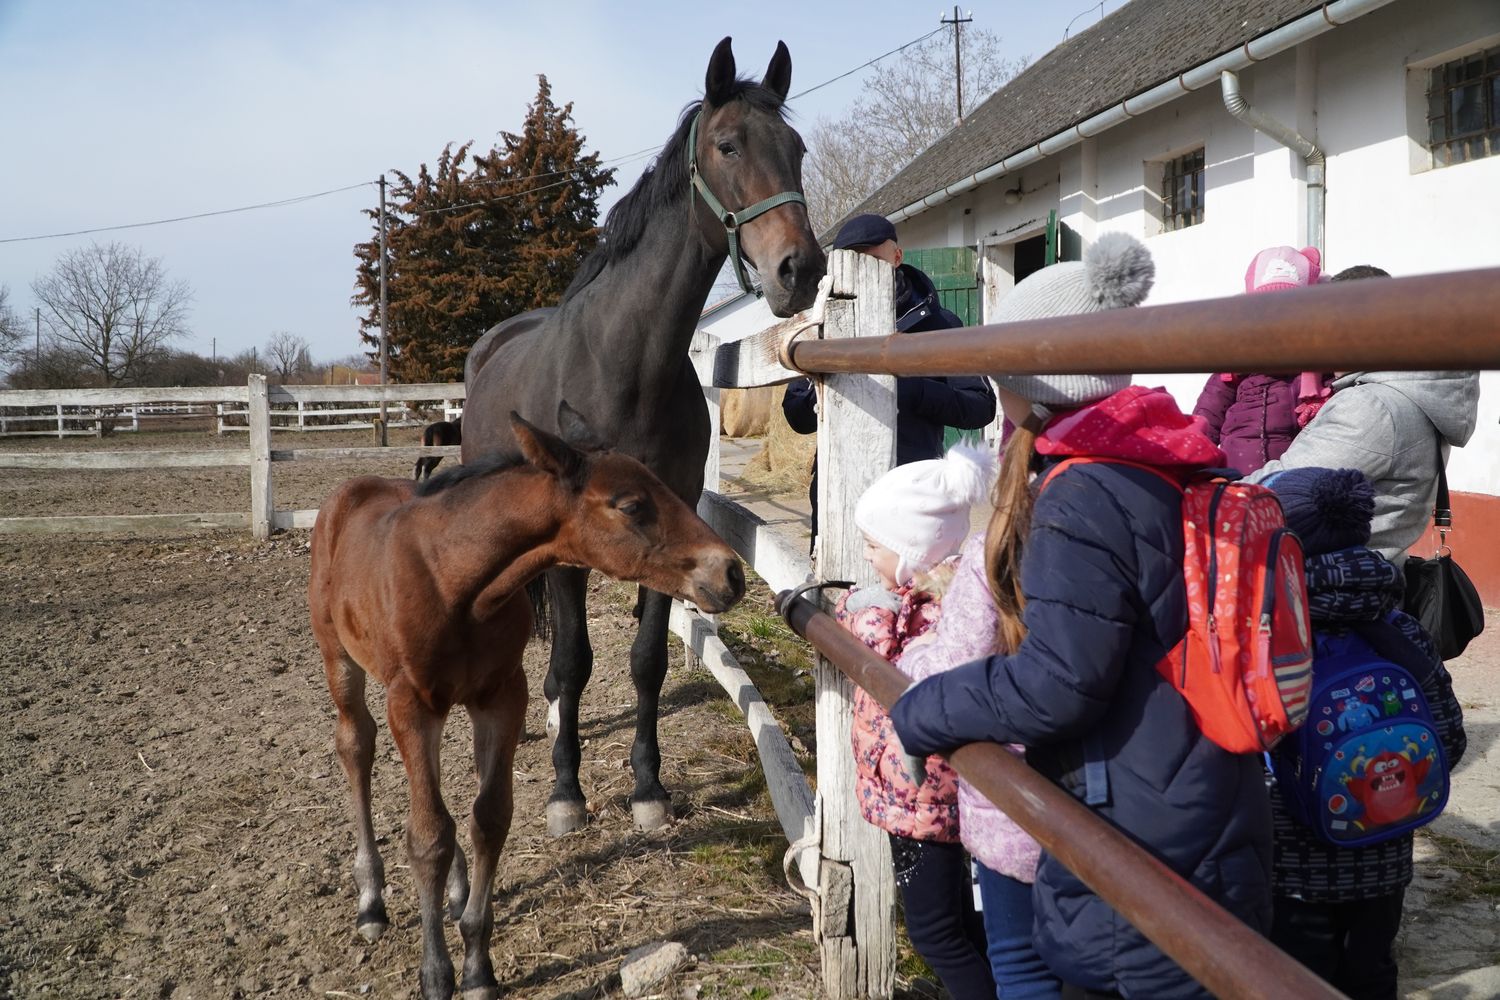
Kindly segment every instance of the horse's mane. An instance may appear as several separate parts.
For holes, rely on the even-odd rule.
[[[560,301],[566,302],[595,279],[603,269],[631,252],[640,240],[651,217],[669,206],[689,184],[686,145],[692,122],[703,104],[694,100],[683,109],[673,134],[633,187],[608,213],[597,247],[585,260]],[[756,109],[785,116],[784,101],[774,92],[747,77],[735,81],[727,100],[742,99]]]
[[[486,455],[474,463],[455,466],[417,484],[414,491],[416,496],[423,497],[447,490],[458,484],[475,478],[525,465],[527,460],[518,452],[502,452]]]

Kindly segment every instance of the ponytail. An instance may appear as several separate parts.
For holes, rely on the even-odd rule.
[[[994,510],[988,525],[984,554],[987,580],[998,614],[995,648],[1001,654],[1014,653],[1027,633],[1021,617],[1025,603],[1020,577],[1022,551],[1030,526],[1032,507],[1030,476],[1036,438],[1044,422],[1035,414],[1015,429],[1009,439],[993,493]]]

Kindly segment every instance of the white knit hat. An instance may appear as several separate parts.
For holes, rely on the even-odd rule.
[[[1122,232],[1104,233],[1085,253],[1082,262],[1062,262],[1038,270],[1021,281],[1003,298],[991,322],[1003,323],[1097,312],[1140,304],[1148,294],[1154,279],[1154,264],[1148,250],[1141,242]],[[1109,396],[1131,384],[1131,375],[1064,375],[994,375],[995,384],[1033,403],[1062,408],[1081,406]]]
[[[971,506],[986,496],[996,477],[996,457],[987,448],[959,444],[950,449],[943,459],[920,461],[898,466],[877,479],[861,496],[855,507],[854,522],[871,540],[896,553],[899,558],[895,581],[901,585],[958,552],[969,532]]]

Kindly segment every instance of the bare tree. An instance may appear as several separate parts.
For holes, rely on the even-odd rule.
[[[33,282],[32,291],[43,310],[49,343],[78,355],[84,365],[103,386],[133,383],[170,340],[186,332],[185,324],[191,293],[185,282],[170,282],[158,259],[145,257],[140,249],[115,242],[104,246],[97,244],[62,255],[51,273]]]
[[[865,92],[837,119],[820,118],[806,136],[810,152],[804,167],[804,186],[814,230],[820,232],[837,222],[897,172],[955,125],[957,113],[952,35],[943,31],[888,58],[875,70]],[[1002,55],[1000,37],[989,31],[967,27],[962,34],[963,93],[966,113],[1025,68],[1028,59],[1008,59]]]
[[[310,364],[308,341],[287,331],[277,331],[271,335],[266,350],[266,358],[271,369],[284,381],[306,374]]]
[[[11,368],[20,360],[23,349],[23,333],[19,316],[9,302],[9,288],[0,284],[0,371]]]

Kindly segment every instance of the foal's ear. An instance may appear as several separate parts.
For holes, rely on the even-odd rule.
[[[762,82],[762,86],[772,91],[785,101],[790,87],[792,68],[789,50],[783,41],[778,41],[777,48],[770,62]]]
[[[566,400],[560,400],[557,418],[557,423],[563,439],[569,444],[581,449],[593,451],[602,451],[610,446],[596,433],[581,414],[570,406]]]
[[[575,481],[584,466],[583,456],[575,449],[560,437],[541,430],[512,411],[510,415],[511,427],[521,452],[529,464],[571,485],[576,485]]]
[[[731,48],[731,37],[726,36],[716,47],[711,57],[706,76],[705,87],[705,98],[708,105],[714,107],[722,106],[728,100],[736,80],[736,70],[734,57]]]

